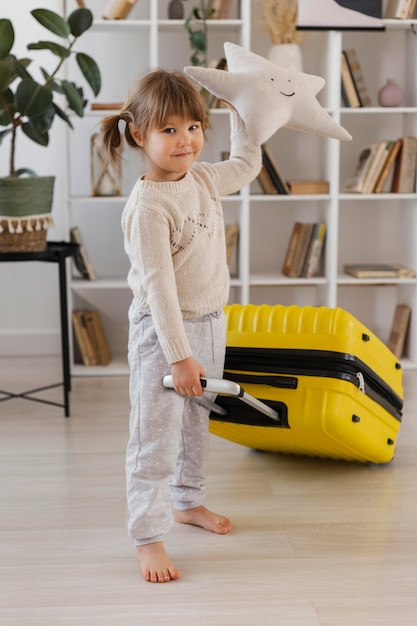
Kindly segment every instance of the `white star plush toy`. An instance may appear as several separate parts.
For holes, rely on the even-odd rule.
[[[231,103],[235,107],[245,123],[249,135],[254,144],[263,144],[281,127],[291,128],[309,133],[331,137],[340,140],[352,140],[351,135],[324,110],[316,98],[316,94],[322,89],[325,83],[324,78],[283,68],[272,63],[265,58],[233,43],[227,42],[224,45],[228,71],[190,66],[184,68],[185,73],[216,96]]]

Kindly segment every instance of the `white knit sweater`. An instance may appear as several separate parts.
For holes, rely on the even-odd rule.
[[[261,165],[261,147],[251,145],[243,122],[237,113],[231,113],[231,159],[214,164],[206,163],[195,163],[182,180],[175,182],[154,182],[140,179],[136,182],[123,211],[122,220],[125,242],[125,249],[132,265],[128,275],[128,283],[134,295],[135,303],[151,312],[157,335],[169,364],[193,356],[184,330],[183,319],[198,317],[223,309],[228,300],[230,282],[227,262],[223,213],[219,196],[234,193],[247,184],[258,175]]]

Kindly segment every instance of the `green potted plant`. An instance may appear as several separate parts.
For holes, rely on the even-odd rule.
[[[57,37],[60,41],[40,41],[28,44],[28,50],[50,51],[57,59],[53,72],[49,72],[41,66],[38,70],[43,77],[39,82],[32,73],[31,58],[17,58],[12,51],[16,32],[10,19],[0,19],[0,145],[7,136],[10,140],[9,167],[8,175],[0,179],[0,251],[38,251],[46,248],[46,230],[51,223],[51,214],[54,177],[37,177],[31,169],[25,168],[16,169],[16,147],[18,136],[22,133],[32,141],[42,146],[48,146],[50,129],[57,116],[72,128],[69,111],[82,118],[86,103],[82,89],[73,82],[59,76],[65,62],[73,55],[82,74],[96,97],[101,87],[100,71],[96,63],[89,55],[73,50],[78,38],[91,27],[93,20],[92,12],[85,8],[78,8],[65,19],[53,11],[40,8],[30,11],[35,20]]]
[[[213,17],[216,9],[210,8],[208,0],[199,0],[199,3],[191,8],[189,15],[185,21],[184,26],[188,34],[191,51],[190,61],[193,66],[207,66],[207,20]]]

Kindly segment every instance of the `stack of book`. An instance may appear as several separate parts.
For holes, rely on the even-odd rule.
[[[360,150],[353,173],[342,188],[345,193],[380,193],[385,189],[395,193],[416,193],[417,151],[417,137],[408,136],[393,140],[384,140],[367,145]]]
[[[341,93],[343,106],[348,107],[364,107],[371,106],[371,102],[366,84],[364,78],[361,66],[354,48],[342,51],[341,60]]]
[[[416,274],[415,270],[399,264],[371,263],[369,264],[348,264],[344,265],[344,272],[357,278],[415,278]]]
[[[74,341],[75,353],[75,362],[81,362],[85,365],[107,365],[111,360],[111,355],[101,322],[100,316],[98,310],[74,310],[72,313],[72,320],[75,342]]]
[[[319,268],[324,246],[326,231],[326,224],[322,222],[309,223],[296,221],[294,225],[289,241],[282,269],[283,274],[291,278],[300,277],[306,277],[310,278],[317,275]]]
[[[275,161],[269,148],[266,144],[262,144],[262,167],[258,176],[258,180],[264,193],[267,194],[289,194],[290,190]]]
[[[308,194],[314,195],[319,194],[329,194],[329,182],[322,180],[285,180],[268,146],[264,143],[262,146],[262,167],[258,176],[258,180],[264,194],[282,194],[284,195],[293,194],[305,195]]]

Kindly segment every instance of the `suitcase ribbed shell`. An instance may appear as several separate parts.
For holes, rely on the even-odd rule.
[[[402,369],[397,359],[385,344],[349,313],[340,308],[256,305],[232,305],[225,308],[227,319],[227,349],[225,375],[240,383],[247,393],[266,403],[281,403],[289,420],[284,427],[271,424],[247,423],[240,403],[231,405],[230,414],[234,420],[211,416],[210,429],[212,433],[245,446],[266,451],[308,455],[363,462],[384,463],[391,461],[394,455],[397,435],[400,427],[402,403]],[[362,390],[355,375],[356,367],[368,376],[369,390]],[[269,382],[268,377],[284,379],[285,383],[280,389]],[[376,383],[377,393],[371,398],[371,381]],[[226,397],[218,397],[217,402],[226,406],[229,401]],[[378,396],[381,389],[385,402]],[[296,385],[286,384],[291,379]]]

